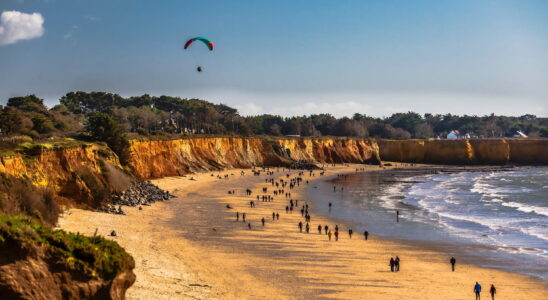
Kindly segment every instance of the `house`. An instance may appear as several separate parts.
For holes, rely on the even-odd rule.
[[[527,138],[529,137],[522,132],[523,131],[517,130],[513,137],[516,138]]]
[[[452,130],[447,136],[446,138],[449,139],[458,139],[459,137],[459,131],[457,130]]]

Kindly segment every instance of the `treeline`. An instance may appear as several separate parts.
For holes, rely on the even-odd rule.
[[[363,138],[369,137],[395,139],[444,137],[450,132],[456,130],[462,135],[481,138],[502,137],[513,137],[518,130],[532,137],[548,137],[548,119],[529,115],[514,117],[490,115],[484,116],[426,114],[422,115],[413,112],[397,113],[385,118],[377,118],[358,113],[351,117],[336,118],[328,114],[293,117],[284,117],[272,115],[240,116],[237,110],[224,104],[214,104],[200,99],[183,99],[178,97],[145,95],[126,98],[116,94],[101,92],[70,92],[61,98],[58,104],[50,109],[45,106],[43,100],[33,95],[10,98],[0,111],[0,134],[5,136],[18,135],[26,135],[36,139],[53,136],[69,136],[79,138],[93,138],[107,142],[114,150],[125,147],[125,136],[135,137],[142,136],[192,134],[234,134],[246,136],[253,135],[295,135],[316,137],[323,136],[343,136]]]

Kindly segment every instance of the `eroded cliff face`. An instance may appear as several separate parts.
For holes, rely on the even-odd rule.
[[[379,140],[378,143],[382,160],[389,161],[420,163],[459,164],[489,164],[512,163],[541,164],[548,164],[548,140],[544,139],[491,139],[475,140]]]
[[[122,169],[116,155],[109,150],[95,145],[82,146],[53,149],[46,149],[39,150],[31,156],[22,154],[5,157],[0,157],[0,172],[12,177],[26,180],[38,187],[51,190],[60,202],[65,202],[85,208],[97,207],[98,192],[106,192],[110,187],[118,187],[122,190],[128,181],[121,183],[120,177],[124,176]],[[106,189],[101,191],[97,189]]]
[[[344,139],[271,139],[249,138],[191,138],[178,140],[160,141],[132,141],[129,163],[135,174],[144,179],[181,175],[196,171],[211,170],[217,170],[225,168],[249,168],[255,166],[286,166],[296,161],[303,161],[319,163],[334,163],[338,162],[359,163],[371,161],[380,162],[378,147],[375,141]]]

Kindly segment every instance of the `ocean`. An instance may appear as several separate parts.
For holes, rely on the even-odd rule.
[[[312,199],[315,211],[351,225],[356,232],[367,230],[372,234],[414,245],[430,247],[454,255],[458,261],[535,276],[548,281],[548,168],[514,168],[503,171],[454,172],[450,171],[436,172],[426,169],[405,169],[357,173],[314,183],[307,191],[307,198]],[[334,203],[330,212],[328,207],[329,202]],[[399,222],[395,222],[397,210],[399,214]]]

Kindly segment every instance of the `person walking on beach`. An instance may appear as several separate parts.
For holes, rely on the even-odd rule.
[[[328,232],[329,226],[327,225],[324,226],[325,233],[327,236]]]
[[[332,233],[330,229],[327,234],[329,239],[329,241],[331,241]]]
[[[335,241],[338,241],[339,233],[337,229],[336,230],[334,234],[335,236]]]
[[[320,225],[318,225],[318,233],[321,234],[322,228],[322,226]]]
[[[331,212],[332,204],[330,201],[328,205],[329,207],[329,212]]]
[[[276,213],[276,219],[279,220],[279,213]]]
[[[275,216],[276,216],[274,211],[272,214],[272,220],[275,220]]]
[[[492,298],[492,300],[496,299],[494,298],[496,293],[496,289],[494,285],[492,284],[490,288],[490,294]]]
[[[368,236],[369,234],[367,230],[365,230],[364,233],[365,240],[368,240]]]
[[[306,233],[309,233],[310,228],[309,223],[306,223],[305,229],[306,227]]]
[[[390,257],[392,258],[390,259],[389,264],[391,272],[394,272],[395,261],[394,258]]]
[[[239,221],[239,212],[237,212],[236,215],[236,221]]]
[[[350,239],[352,238],[353,230],[352,229],[348,229],[350,230],[348,231]]]
[[[265,220],[264,216],[261,220],[263,228],[265,225]]]
[[[474,288],[473,290],[475,294],[476,298],[476,300],[480,300],[481,286],[477,281],[475,285],[474,284]]]
[[[303,225],[303,223],[301,222],[299,222],[298,226],[301,233],[302,233]]]
[[[251,230],[251,225],[249,221],[248,226],[249,230]]]
[[[394,261],[395,265],[395,271],[398,272],[399,272],[400,268],[400,260],[398,256],[397,255]]]
[[[453,257],[451,257],[450,261],[452,269],[452,272],[456,271],[455,270],[456,259]]]
[[[288,213],[289,209],[289,208],[287,205],[285,209],[286,211],[286,215]]]
[[[246,214],[247,213],[243,213],[242,216],[243,222],[245,222]]]
[[[396,213],[396,221],[399,222],[399,210],[397,210]]]

